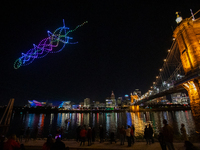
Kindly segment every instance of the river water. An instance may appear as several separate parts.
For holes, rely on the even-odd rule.
[[[19,135],[21,127],[25,128],[30,127],[32,135],[33,135],[35,127],[38,126],[39,130],[38,137],[47,137],[50,133],[54,136],[57,128],[64,127],[64,137],[71,139],[76,138],[76,128],[80,125],[86,125],[86,127],[95,127],[96,133],[97,138],[98,136],[99,126],[102,125],[105,131],[105,137],[108,138],[110,132],[114,132],[117,136],[117,128],[122,126],[126,127],[133,124],[135,125],[135,136],[139,137],[143,137],[143,134],[145,125],[151,123],[153,127],[155,135],[158,134],[160,129],[163,125],[162,123],[163,119],[167,119],[169,124],[173,127],[175,135],[175,139],[179,137],[181,133],[180,132],[181,123],[185,124],[186,131],[190,139],[196,139],[199,135],[197,131],[199,127],[196,125],[191,111],[168,111],[146,112],[124,112],[102,113],[64,113],[52,114],[54,113],[48,114],[30,114],[28,113],[24,114],[20,114],[14,113],[11,120],[11,125],[8,134],[14,133]],[[66,123],[66,119],[70,119],[70,121]]]

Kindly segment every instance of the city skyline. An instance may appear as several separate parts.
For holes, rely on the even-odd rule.
[[[183,18],[191,17],[190,10],[191,8],[195,13],[199,8],[196,2],[183,1],[181,4],[174,2],[150,2],[146,3],[129,1],[123,2],[111,2],[103,1],[99,2],[89,1],[82,2],[78,1],[61,2],[51,1],[49,3],[29,1],[23,2],[5,2],[3,10],[4,15],[2,19],[3,25],[3,34],[0,63],[1,65],[1,81],[0,85],[1,104],[7,104],[10,98],[16,98],[15,104],[26,103],[28,99],[71,100],[78,102],[88,97],[92,100],[103,101],[113,90],[116,97],[121,97],[132,92],[136,89],[140,89],[144,94],[149,89],[163,64],[163,60],[167,55],[167,50],[171,47],[173,30],[176,26],[175,18],[176,18],[175,12],[180,11]],[[65,25],[71,29],[88,20],[88,23],[74,32],[70,34],[74,42],[78,41],[78,43],[73,45],[66,45],[65,49],[60,53],[49,55],[43,59],[39,59],[33,63],[15,70],[13,66],[15,60],[32,47],[32,45],[38,43],[47,36],[47,30],[53,31],[58,27],[62,26],[62,19],[65,19]]]

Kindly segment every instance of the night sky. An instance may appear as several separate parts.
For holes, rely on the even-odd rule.
[[[1,3],[1,10],[3,10],[1,20],[1,31],[0,70],[0,105],[8,103],[9,98],[15,98],[15,105],[22,105],[33,99],[41,101],[52,100],[69,100],[78,103],[89,97],[93,101],[97,101],[104,102],[106,97],[110,97],[112,90],[116,97],[123,97],[136,89],[140,89],[144,93],[149,89],[163,64],[163,60],[167,55],[167,50],[171,47],[173,30],[176,26],[176,18],[175,11],[181,12],[183,18],[190,18],[190,8],[194,13],[200,9],[200,1],[184,0],[180,3],[173,1],[145,1],[122,0],[120,1],[103,0],[79,1],[73,0],[40,2],[31,0],[25,1],[17,1]],[[47,30],[52,32],[59,27],[62,27],[62,22],[64,18],[66,26],[72,29],[85,21],[89,22],[68,35],[72,36],[74,42],[78,41],[78,44],[72,45],[67,45],[60,53],[50,54],[43,58],[34,60],[30,65],[21,67],[17,70],[13,68],[14,61],[20,57],[22,53],[26,53],[29,49],[33,48],[33,43],[37,45],[42,39],[48,37]]]

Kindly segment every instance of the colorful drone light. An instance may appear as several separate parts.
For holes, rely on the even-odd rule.
[[[24,66],[28,65],[34,61],[34,59],[38,58],[42,58],[46,56],[49,53],[56,53],[62,51],[66,44],[75,44],[79,42],[75,42],[73,43],[69,42],[70,39],[74,39],[73,38],[68,36],[69,33],[74,31],[78,28],[82,26],[86,23],[88,23],[88,21],[85,22],[80,25],[78,25],[75,29],[71,30],[70,31],[68,27],[65,27],[65,23],[63,18],[63,27],[58,28],[52,33],[49,31],[47,31],[48,35],[48,37],[44,39],[37,45],[33,44],[34,48],[30,49],[27,53],[22,53],[22,56],[15,61],[14,64],[14,68],[17,69],[22,66]],[[60,46],[59,45],[60,41],[64,45]],[[52,49],[56,47],[58,49]]]

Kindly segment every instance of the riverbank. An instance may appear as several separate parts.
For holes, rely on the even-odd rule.
[[[130,147],[128,147],[128,143],[126,142],[125,141],[125,145],[120,145],[120,141],[118,139],[117,143],[113,143],[107,142],[100,143],[96,141],[95,143],[90,146],[87,146],[88,143],[86,142],[84,146],[80,146],[80,143],[79,143],[74,140],[69,140],[71,141],[63,141],[66,147],[69,147],[69,150],[105,150],[109,150],[122,149],[120,150],[126,149],[143,150],[150,150],[154,149],[157,150],[161,150],[161,148],[159,142],[156,142],[150,145],[147,145],[146,142],[140,142],[136,141],[135,144]],[[47,141],[43,140],[38,140],[34,141],[32,140],[26,143],[24,141],[22,142],[27,150],[37,150],[42,148],[42,145]],[[178,143],[174,142],[174,144],[175,150],[183,150],[184,148],[184,144],[182,143]],[[200,143],[193,143],[194,146],[199,150],[200,150]]]

